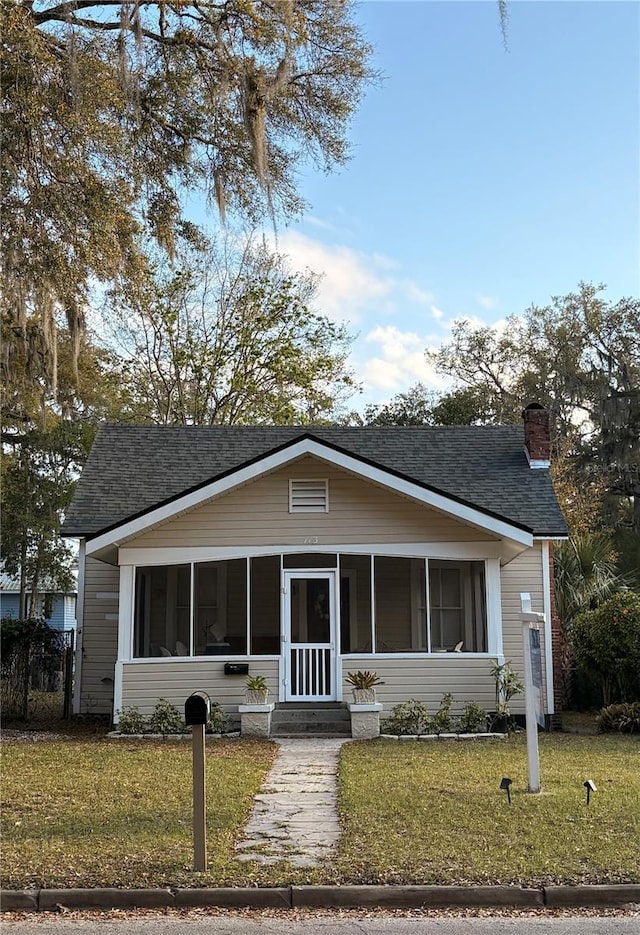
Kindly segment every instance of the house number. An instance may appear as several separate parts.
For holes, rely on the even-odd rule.
[[[303,544],[307,545],[311,545],[318,544],[318,540],[319,541],[317,536],[312,536],[304,538],[303,543]]]

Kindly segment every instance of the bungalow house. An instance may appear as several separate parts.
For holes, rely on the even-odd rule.
[[[373,668],[384,681],[377,694],[385,708],[414,697],[436,709],[444,692],[451,691],[459,703],[472,699],[493,709],[494,689],[489,663],[508,660],[523,673],[519,593],[530,592],[534,609],[547,617],[541,636],[547,713],[554,713],[554,666],[551,541],[568,534],[549,477],[548,414],[535,404],[523,411],[524,426],[421,427],[267,427],[104,425],[98,433],[64,525],[63,534],[80,539],[76,712],[116,713],[127,705],[149,713],[160,696],[181,707],[192,690],[205,690],[230,713],[243,701],[245,671],[266,677],[273,701],[340,701],[347,695],[346,672]]]
[[[47,579],[41,584],[42,591],[35,597],[27,590],[28,610],[29,616],[35,618],[43,618],[49,626],[58,631],[67,631],[75,629],[76,590],[62,591],[56,582]],[[18,619],[20,615],[20,580],[18,575],[12,575],[5,571],[4,565],[0,565],[0,618],[9,618]]]

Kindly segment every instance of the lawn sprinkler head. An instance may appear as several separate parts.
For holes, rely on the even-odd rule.
[[[512,779],[505,777],[501,781],[500,786],[500,790],[506,791],[509,806],[511,803],[511,798],[510,787],[513,781]]]

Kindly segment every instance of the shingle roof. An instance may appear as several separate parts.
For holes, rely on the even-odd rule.
[[[429,427],[368,426],[364,427],[165,426],[105,424],[99,430],[62,529],[65,536],[92,537],[235,470],[301,438],[310,436],[381,468],[545,537],[564,536],[568,533],[547,470],[530,468],[523,447],[523,428],[515,426]]]

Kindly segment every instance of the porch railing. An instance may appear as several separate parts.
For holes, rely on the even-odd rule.
[[[291,696],[301,700],[323,700],[332,696],[333,689],[331,667],[332,656],[331,647],[326,644],[307,643],[292,645],[290,649],[290,664]]]

